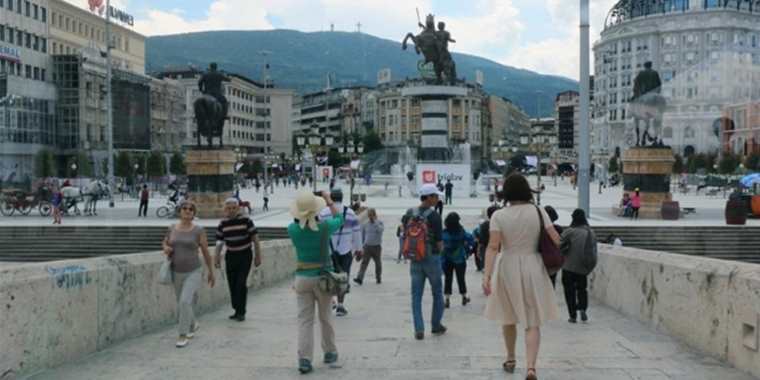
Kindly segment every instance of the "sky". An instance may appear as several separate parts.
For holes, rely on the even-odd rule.
[[[360,22],[362,32],[383,38],[400,41],[407,32],[418,32],[416,7],[423,18],[429,13],[436,15],[436,21],[444,21],[456,42],[449,45],[452,51],[480,56],[509,66],[527,69],[545,74],[559,75],[575,79],[579,79],[579,0],[158,0],[111,0],[113,5],[135,16],[135,30],[149,36],[212,30],[254,30],[293,29],[306,32],[330,30],[331,23],[338,31],[356,31]],[[590,0],[591,26],[591,44],[598,39],[607,13],[617,0]],[[87,7],[87,0],[65,0],[82,7]]]

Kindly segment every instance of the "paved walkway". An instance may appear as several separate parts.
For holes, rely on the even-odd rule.
[[[481,275],[469,267],[468,280],[474,302],[462,308],[459,296],[452,298],[452,307],[445,312],[444,323],[450,330],[445,336],[433,337],[428,333],[424,341],[413,340],[412,332],[408,267],[394,262],[395,216],[386,220],[384,277],[382,286],[375,284],[373,270],[369,270],[364,286],[354,287],[347,301],[349,316],[335,319],[342,369],[329,369],[318,363],[311,379],[458,379],[522,379],[524,375],[524,342],[522,333],[518,340],[518,373],[508,377],[500,368],[505,355],[499,327],[482,317],[485,299],[479,287]],[[295,296],[289,282],[250,295],[248,320],[242,324],[227,320],[230,310],[226,308],[200,317],[201,329],[189,346],[183,349],[174,348],[176,330],[174,326],[121,343],[81,360],[31,377],[36,380],[137,379],[267,379],[305,379],[296,370],[296,347],[297,329]],[[607,308],[593,304],[590,309],[591,323],[571,325],[564,321],[554,321],[544,329],[539,366],[540,379],[628,379],[749,380],[753,378],[718,361],[692,351],[665,335],[659,334]],[[429,330],[430,296],[427,291],[423,305]],[[322,354],[317,343],[314,358],[320,358]],[[556,302],[565,305],[559,296]]]

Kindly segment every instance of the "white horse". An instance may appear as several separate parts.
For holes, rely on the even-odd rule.
[[[87,215],[97,215],[97,202],[102,198],[110,196],[110,190],[107,184],[99,179],[95,181],[91,182],[83,188],[75,187],[71,186],[62,188],[64,210],[68,211],[69,208],[74,207],[74,211],[78,214],[79,210],[77,206],[77,201],[85,201],[84,213]]]

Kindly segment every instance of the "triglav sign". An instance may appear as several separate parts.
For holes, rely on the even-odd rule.
[[[133,16],[123,11],[110,6],[109,9],[109,14],[111,18],[118,20],[131,26],[135,25]],[[100,15],[103,16],[105,9],[104,0],[88,0],[89,8],[91,12],[96,12]]]
[[[453,195],[456,197],[469,197],[471,188],[471,169],[470,165],[445,164],[428,164],[422,163],[417,165],[417,185],[418,187],[424,184],[436,184],[440,183],[444,186],[448,180],[453,184]]]

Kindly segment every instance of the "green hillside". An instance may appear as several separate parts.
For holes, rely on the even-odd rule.
[[[147,68],[149,72],[192,65],[203,68],[211,61],[217,61],[223,70],[240,73],[257,80],[261,79],[265,61],[261,51],[269,52],[270,75],[278,87],[294,88],[300,92],[324,89],[327,72],[334,73],[336,80],[335,86],[372,85],[376,84],[377,72],[384,68],[391,68],[393,80],[418,76],[416,65],[418,58],[412,48],[407,51],[401,51],[400,42],[387,40],[360,33],[334,32],[305,33],[288,30],[269,31],[229,31],[207,32],[151,37],[147,41]],[[485,79],[485,89],[490,93],[511,99],[534,117],[539,106],[543,116],[550,115],[555,94],[578,87],[578,82],[562,77],[543,75],[525,70],[508,67],[483,58],[461,54],[454,54],[459,76],[474,82],[476,69],[483,71]],[[541,92],[540,99],[535,99],[537,90]]]

